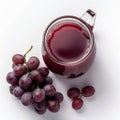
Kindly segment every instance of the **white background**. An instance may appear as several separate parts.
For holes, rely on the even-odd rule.
[[[74,119],[77,120],[120,120],[120,52],[120,11],[120,5],[119,0],[0,0],[0,120],[70,120]],[[97,13],[97,17],[95,26],[94,31],[97,48],[97,53],[95,61],[88,73],[81,77],[76,79],[66,80],[68,79],[61,79],[55,76],[51,72],[51,76],[53,77],[57,90],[63,93],[65,98],[63,103],[61,105],[61,110],[57,113],[51,113],[48,111],[42,116],[37,114],[29,107],[24,107],[19,100],[18,100],[9,93],[8,88],[9,86],[6,81],[6,76],[7,72],[11,71],[11,65],[12,63],[11,58],[13,54],[18,53],[24,54],[26,50],[28,50],[31,45],[35,46],[28,56],[29,57],[35,55],[39,57],[41,61],[41,66],[44,66],[44,62],[42,60],[41,50],[42,36],[44,31],[46,27],[51,21],[57,17],[64,15],[74,15],[79,17],[89,8],[93,10]],[[75,86],[80,88],[88,84],[92,85],[96,88],[96,93],[94,97],[89,99],[84,98],[84,104],[83,108],[79,111],[74,111],[71,106],[71,100],[67,97],[66,92],[71,86]]]

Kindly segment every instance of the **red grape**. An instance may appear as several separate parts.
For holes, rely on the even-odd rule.
[[[44,88],[46,95],[51,97],[55,95],[56,94],[56,90],[54,86],[53,85],[49,85],[49,84],[44,87]]]
[[[13,91],[16,86],[17,85],[11,85],[9,88],[10,93],[13,94]]]
[[[53,82],[52,78],[50,77],[46,77],[45,79],[45,83],[48,84],[52,84]]]
[[[40,67],[42,68],[38,68],[38,70],[43,77],[47,77],[49,73],[49,72],[48,68],[44,67]]]
[[[73,100],[72,105],[73,109],[78,110],[83,106],[83,100],[81,98],[77,98]]]
[[[77,88],[70,88],[67,93],[68,97],[72,99],[78,98],[80,95],[80,90]]]
[[[33,70],[37,69],[39,66],[40,62],[38,58],[34,56],[32,57],[30,57],[27,63],[28,68],[30,71]]]
[[[25,90],[29,89],[31,87],[32,83],[32,81],[29,74],[26,74],[22,76],[19,80],[19,86]]]
[[[19,64],[17,65],[15,65],[13,69],[14,72],[16,76],[20,77],[26,73],[27,71],[26,66],[22,64],[23,65]]]
[[[18,83],[18,79],[13,72],[10,72],[8,73],[6,78],[8,83],[14,85],[16,85]]]
[[[52,112],[58,112],[60,108],[60,105],[58,101],[56,100],[49,100],[47,103],[47,105],[48,109]]]
[[[24,64],[25,58],[24,60],[24,56],[20,54],[17,54],[13,56],[12,59],[13,63],[17,64],[16,65],[20,64]]]
[[[56,92],[56,93],[53,97],[53,99],[57,100],[60,104],[62,102],[64,98],[62,94],[60,92]]]
[[[21,98],[21,97],[24,92],[24,91],[21,87],[17,86],[13,89],[13,92],[14,96],[19,97],[17,98]]]
[[[46,104],[46,100],[42,100],[44,101],[38,103],[34,103],[33,105],[35,109],[38,114],[44,114],[45,113],[47,108]]]
[[[27,106],[32,104],[32,93],[31,92],[27,92],[23,94],[21,98],[21,101],[23,105]]]
[[[33,91],[33,98],[34,102],[40,102],[44,100],[45,96],[45,91],[42,89],[37,88],[37,89]]]
[[[85,97],[89,97],[94,95],[95,91],[94,87],[92,86],[85,86],[82,90],[82,95]]]
[[[44,79],[40,73],[36,70],[32,70],[34,71],[31,71],[30,75],[32,80],[35,85],[38,85],[44,81]]]

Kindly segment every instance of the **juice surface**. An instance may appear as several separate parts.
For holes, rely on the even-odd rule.
[[[72,23],[65,23],[59,26],[57,26],[55,30],[51,31],[51,35],[48,39],[47,41],[47,45],[49,49],[49,51],[55,58],[61,60],[59,61],[68,62],[72,62],[78,60],[84,55],[85,55],[89,47],[90,39],[88,33],[83,29],[82,28],[82,27],[76,24]]]

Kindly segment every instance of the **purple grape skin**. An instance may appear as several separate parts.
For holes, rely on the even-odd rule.
[[[9,72],[6,77],[7,82],[12,85],[17,85],[18,83],[18,78],[15,76],[14,72]]]
[[[13,63],[17,64],[16,65],[20,64],[24,64],[25,59],[23,55],[19,54],[15,54],[12,58]]]
[[[26,74],[22,76],[19,80],[19,86],[25,90],[29,89],[31,87],[32,83],[32,81],[29,74]]]
[[[39,59],[37,57],[33,56],[34,57],[30,57],[27,63],[28,68],[30,71],[34,70],[38,68],[40,63]]]
[[[37,90],[36,88],[33,92],[33,98],[34,102],[40,102],[44,100],[45,98],[45,91],[42,89],[37,88]]]
[[[33,105],[36,110],[41,110],[44,105],[46,108],[46,100],[45,99],[41,102],[37,102],[39,103],[34,102]]]
[[[21,98],[21,97],[24,92],[24,91],[21,87],[17,86],[13,89],[13,95],[17,97],[17,98]]]
[[[35,110],[38,114],[42,114],[41,115],[45,113],[47,109],[40,110],[36,110],[35,108]]]
[[[46,112],[47,108],[46,104],[46,100],[42,100],[44,101],[37,103],[33,103],[34,108],[38,114],[44,114]]]
[[[20,77],[26,73],[27,71],[26,67],[24,66],[26,65],[21,64],[23,65],[19,64],[17,65],[15,65],[13,69],[14,72],[16,76]]]
[[[44,79],[41,75],[37,70],[33,70],[32,72],[31,70],[30,76],[32,80],[33,84],[38,85],[44,81]]]
[[[73,109],[78,110],[83,106],[83,100],[81,98],[77,98],[73,100],[72,105]]]
[[[53,97],[53,99],[57,100],[60,104],[64,99],[64,96],[61,94],[63,93],[57,92],[56,93]]]
[[[48,85],[50,84],[46,85],[45,84],[44,88],[46,95],[51,97],[55,95],[56,94],[56,90],[54,86],[52,85]]]
[[[89,97],[94,95],[95,91],[95,90],[93,86],[86,86],[80,91],[82,91],[82,95],[85,97]]]
[[[44,67],[40,67],[42,68],[38,68],[39,73],[44,77],[47,77],[49,73],[49,72],[48,68]]]
[[[16,86],[17,85],[11,85],[10,87],[9,85],[9,90],[12,95],[13,93],[13,91]]]
[[[45,80],[45,84],[53,84],[53,81],[51,77],[46,77]]]
[[[22,95],[21,100],[21,101],[24,106],[28,106],[32,104],[33,100],[32,99],[32,93],[30,92],[26,92]]]
[[[58,101],[56,100],[48,100],[47,104],[47,108],[52,112],[58,112],[60,108],[60,105]]]
[[[68,97],[72,99],[78,98],[80,95],[80,90],[77,88],[73,88],[75,87],[71,88],[70,88],[67,93]]]

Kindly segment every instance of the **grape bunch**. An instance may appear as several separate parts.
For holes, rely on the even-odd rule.
[[[90,97],[94,95],[95,94],[95,90],[94,87],[89,85],[90,86],[87,86],[83,87],[81,91],[79,91],[81,90],[75,87],[71,88],[67,91],[67,96],[72,99],[72,105],[73,109],[78,110],[83,106],[83,101],[82,96],[86,97]]]
[[[52,112],[58,112],[60,108],[60,104],[63,100],[64,99],[62,93],[58,92],[53,84],[53,82],[52,78],[47,75],[49,75],[49,71],[48,68],[44,67],[39,67],[40,63],[39,59],[38,58],[34,56],[29,58],[27,62],[26,60],[26,56],[28,52],[33,48],[31,47],[26,53],[25,55],[17,54],[16,54],[12,57],[13,65],[12,64],[13,71],[8,73],[6,77],[7,82],[11,85],[9,88],[10,93],[16,97],[21,100],[22,104],[26,106],[33,105],[34,108],[36,112],[40,114],[44,114],[45,113],[47,109]]]

